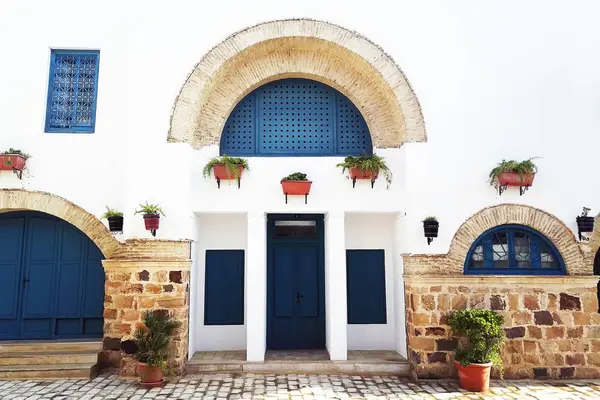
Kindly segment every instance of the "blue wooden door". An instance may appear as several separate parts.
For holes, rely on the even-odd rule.
[[[323,217],[310,215],[300,216],[275,215],[269,217],[268,242],[268,299],[267,348],[272,349],[320,349],[325,347],[324,265],[323,240]]]
[[[93,337],[101,337],[103,329],[104,274],[101,263],[102,255],[98,248],[85,234],[66,222],[45,214],[32,212],[15,212],[0,216],[0,242],[3,248],[0,257],[0,339],[43,339]]]

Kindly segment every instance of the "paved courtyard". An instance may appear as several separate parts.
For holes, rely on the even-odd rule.
[[[91,381],[84,380],[34,381],[0,381],[0,399],[24,400],[45,399],[238,399],[388,399],[582,399],[600,398],[600,381],[541,382],[523,381],[495,381],[490,392],[485,394],[475,394],[463,391],[455,381],[429,381],[416,384],[404,378],[381,377],[325,376],[299,375],[247,375],[236,375],[188,376],[168,384],[164,387],[149,390],[139,389],[134,381],[122,381],[113,375],[103,375]]]

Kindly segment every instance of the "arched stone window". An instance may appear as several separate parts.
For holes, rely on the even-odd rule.
[[[346,96],[329,86],[313,80],[293,78],[277,80],[257,88],[241,100],[229,116],[221,136],[220,153],[232,156],[341,156],[367,154],[372,154],[373,149],[371,137],[367,124],[358,109]]]
[[[500,225],[485,232],[473,243],[467,255],[464,270],[465,274],[548,275],[565,275],[565,264],[556,247],[543,235],[531,228],[521,225]]]

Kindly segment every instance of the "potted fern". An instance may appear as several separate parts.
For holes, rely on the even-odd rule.
[[[458,346],[455,357],[455,362],[461,387],[467,390],[480,392],[489,390],[490,371],[492,364],[498,366],[502,377],[502,361],[500,354],[505,335],[503,329],[504,317],[496,311],[478,309],[456,310],[448,315],[447,322],[452,329],[453,335],[459,337]]]
[[[160,219],[160,215],[166,216],[160,207],[156,204],[150,204],[149,205],[147,201],[146,204],[140,204],[139,209],[135,211],[135,214],[143,214],[144,221],[146,230],[152,231],[151,232],[154,237],[159,227]]]
[[[235,179],[238,183],[238,188],[240,185],[240,180],[244,170],[249,170],[249,168],[247,160],[239,157],[230,157],[226,155],[222,155],[224,156],[212,158],[205,166],[203,170],[203,175],[205,178],[209,178],[212,171],[220,189],[220,180],[231,180]]]
[[[306,199],[311,189],[312,181],[309,181],[306,174],[300,172],[296,172],[284,177],[281,181],[282,189],[286,199],[286,205],[287,203],[287,195],[305,195],[305,202],[306,204]]]
[[[25,168],[26,162],[30,155],[21,151],[21,150],[10,148],[0,154],[0,170],[13,170],[21,179],[22,175],[22,172]]]
[[[429,245],[433,239],[433,238],[438,237],[439,226],[439,222],[437,221],[436,217],[432,216],[429,216],[422,221],[423,223],[424,231],[424,235],[427,239]]]
[[[496,167],[492,169],[489,175],[489,184],[498,188],[501,195],[507,186],[517,186],[521,188],[526,188],[531,187],[538,169],[532,158],[519,162],[512,160],[502,160]],[[521,189],[521,195],[524,193],[523,189]]]
[[[337,164],[337,167],[341,167],[343,174],[347,169],[349,172],[349,178],[352,180],[354,188],[357,179],[371,180],[371,186],[373,187],[375,181],[378,177],[380,172],[384,175],[388,189],[392,182],[392,172],[388,167],[383,157],[374,154],[369,156],[365,155],[357,156],[349,156],[345,158],[343,163]]]
[[[112,232],[123,232],[123,223],[124,219],[123,217],[123,213],[116,210],[110,208],[106,206],[107,211],[103,214],[102,218],[107,219],[109,226],[109,230]]]
[[[156,310],[152,311],[146,311],[143,315],[143,324],[138,325],[134,335],[133,341],[138,349],[134,355],[138,362],[138,375],[140,376],[141,386],[149,388],[162,386],[164,382],[163,378],[168,366],[168,362],[170,355],[169,346],[176,330],[181,326],[180,322],[174,320],[166,310]]]

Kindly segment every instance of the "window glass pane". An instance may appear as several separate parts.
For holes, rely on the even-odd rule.
[[[492,246],[494,267],[499,268],[509,268],[508,236],[506,231],[501,231],[493,233],[492,242]]]
[[[484,265],[483,247],[482,245],[478,245],[475,249],[472,254],[472,257],[471,266],[475,268],[482,268]]]
[[[288,220],[280,220],[274,222],[274,237],[316,237],[316,221]]]
[[[514,234],[514,250],[515,258],[517,263],[516,267],[523,268],[531,268],[531,252],[530,239],[528,234],[522,231],[515,231]]]
[[[542,242],[539,247],[540,249],[541,268],[550,268],[555,269],[559,268],[558,261],[554,255],[554,253],[547,244]]]

